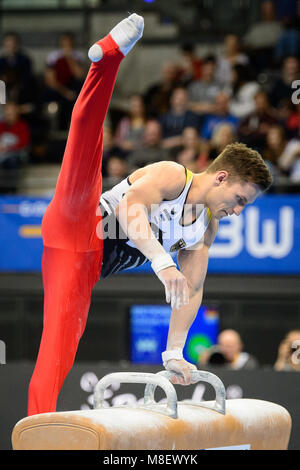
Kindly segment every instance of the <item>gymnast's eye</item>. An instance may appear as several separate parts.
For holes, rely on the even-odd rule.
[[[244,198],[243,198],[238,195],[237,194],[236,199],[238,204],[242,206],[246,205],[245,204],[245,202]]]

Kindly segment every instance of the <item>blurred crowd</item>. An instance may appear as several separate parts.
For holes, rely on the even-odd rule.
[[[274,181],[300,182],[300,28],[300,17],[294,8],[298,2],[285,2],[265,0],[261,4],[261,20],[250,27],[241,38],[232,33],[226,36],[220,52],[203,56],[196,54],[196,44],[181,44],[177,62],[163,62],[160,80],[141,93],[128,97],[126,109],[120,109],[115,119],[107,119],[104,131],[103,175],[108,185],[113,185],[134,170],[149,163],[168,159],[179,162],[195,172],[202,172],[230,142],[242,141],[260,152],[267,163],[273,175]],[[49,150],[48,144],[54,117],[57,131],[67,132],[73,107],[86,75],[88,65],[84,56],[77,50],[74,37],[68,32],[60,37],[58,48],[50,53],[45,60],[45,68],[42,77],[35,76],[30,56],[23,49],[18,35],[12,31],[3,37],[0,59],[0,79],[6,83],[6,105],[1,106],[0,125],[0,168],[5,169],[18,168],[28,162],[34,163],[60,161],[63,155]]]
[[[217,344],[209,348],[203,348],[199,355],[198,362],[198,368],[208,367],[206,368],[219,366],[231,370],[253,370],[259,368],[261,365],[256,357],[252,354],[246,351],[244,345],[241,335],[235,330],[231,329],[227,329],[220,332],[218,337]],[[282,340],[278,348],[276,361],[273,365],[274,370],[279,371],[300,371],[300,330],[296,329],[288,332]]]

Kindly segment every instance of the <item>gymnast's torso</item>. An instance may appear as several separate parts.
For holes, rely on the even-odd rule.
[[[164,200],[159,204],[153,206],[148,214],[148,220],[152,230],[158,240],[162,245],[167,253],[173,254],[177,252],[181,249],[191,248],[201,240],[211,220],[211,215],[209,209],[203,205],[200,209],[200,214],[187,224],[183,225],[183,218],[185,206],[188,195],[193,179],[193,173],[189,170],[185,168],[186,179],[184,188],[177,198],[170,200]],[[102,194],[100,200],[100,207],[103,219],[102,222],[102,231],[104,240],[103,259],[101,277],[104,278],[108,276],[124,270],[140,266],[149,261],[135,246],[133,242],[129,240],[121,228],[115,215],[115,210],[121,200],[131,186],[130,175],[111,189]]]

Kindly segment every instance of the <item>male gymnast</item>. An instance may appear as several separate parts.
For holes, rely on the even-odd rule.
[[[134,13],[115,26],[109,34],[90,48],[89,54],[92,64],[74,107],[64,156],[54,196],[45,213],[42,223],[43,250],[42,269],[44,292],[44,326],[37,360],[29,388],[28,415],[55,411],[58,396],[63,383],[73,364],[80,339],[84,331],[88,314],[93,286],[101,278],[150,261],[152,268],[164,286],[167,302],[171,304],[172,310],[166,351],[162,355],[164,367],[179,374],[171,382],[186,385],[190,383],[190,370],[196,367],[183,359],[182,352],[188,331],[195,318],[202,301],[203,287],[207,269],[209,249],[216,235],[220,218],[235,214],[239,215],[245,206],[251,203],[271,185],[271,178],[268,168],[259,154],[240,143],[229,145],[204,173],[194,174],[175,162],[162,161],[137,170],[109,191],[102,194],[102,179],[101,174],[103,126],[120,63],[143,34],[144,20]],[[177,252],[178,269],[170,254]],[[111,226],[118,229],[111,237]]]

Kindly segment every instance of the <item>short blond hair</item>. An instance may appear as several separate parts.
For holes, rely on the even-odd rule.
[[[268,167],[259,153],[242,143],[233,143],[226,146],[219,156],[209,165],[206,171],[211,174],[223,170],[227,171],[229,175],[229,178],[235,179],[239,179],[245,182],[256,184],[262,191],[266,191],[272,184],[272,177]]]

